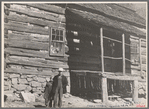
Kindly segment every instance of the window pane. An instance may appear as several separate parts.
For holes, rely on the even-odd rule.
[[[63,36],[60,36],[60,41],[63,41]]]
[[[60,35],[64,36],[63,35],[63,31],[61,30],[60,30]]]
[[[56,33],[55,29],[52,29],[52,34],[55,34]]]
[[[56,36],[56,40],[59,40],[59,36]]]
[[[55,35],[52,35],[52,40],[55,40]]]
[[[56,42],[52,42],[51,46],[51,50],[52,54],[63,54],[63,48],[62,50],[63,43]]]
[[[56,35],[59,35],[59,30],[56,30]]]

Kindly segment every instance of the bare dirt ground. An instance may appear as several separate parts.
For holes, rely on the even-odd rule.
[[[95,108],[114,107],[112,108],[117,107],[146,107],[145,101],[147,100],[144,98],[139,98],[138,103],[136,103],[132,102],[132,98],[126,98],[124,99],[120,98],[112,101],[108,100],[109,101],[105,104],[104,105],[100,99],[93,100],[93,99],[88,100],[90,99],[82,98],[78,97],[70,95],[71,94],[64,94],[63,99],[62,109],[63,108]],[[4,107],[8,107],[6,108],[13,107],[19,107],[24,108],[22,107],[29,108],[37,108],[35,107],[43,108],[45,107],[44,100],[44,99],[40,97],[39,99],[36,99],[36,102],[24,103],[23,101],[19,100],[8,100],[5,102],[4,103]]]

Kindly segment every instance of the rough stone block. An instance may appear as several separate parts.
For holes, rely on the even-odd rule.
[[[20,91],[16,90],[15,93],[17,94],[19,94],[23,91]]]
[[[32,87],[36,87],[41,86],[41,83],[34,81],[32,81],[31,84]]]
[[[14,85],[18,83],[18,79],[16,78],[12,78],[12,84]]]
[[[35,102],[35,98],[34,94],[21,92],[21,96],[24,102],[27,103],[31,102]]]
[[[32,90],[33,92],[37,91],[37,88],[33,87]]]
[[[4,91],[5,91],[9,90],[9,86],[4,86]]]
[[[4,85],[7,86],[11,85],[11,81],[4,81]]]
[[[20,84],[18,85],[12,85],[14,86],[11,86],[19,91],[25,90],[27,86],[28,85]]]
[[[42,88],[45,88],[46,84],[46,82],[42,83],[41,84]]]
[[[49,82],[50,81],[50,77],[46,77],[46,81]]]
[[[11,86],[11,91],[15,92],[17,89],[16,89],[12,87]]]
[[[41,94],[40,96],[36,97],[35,100],[37,102],[45,102],[45,100]]]
[[[29,82],[33,80],[33,78],[28,77],[27,80]]]
[[[138,93],[141,94],[145,95],[143,94],[145,94],[145,90],[141,89],[139,89]]]
[[[41,82],[42,83],[46,81],[46,79],[41,77],[39,77],[37,78],[38,82]]]
[[[4,80],[8,80],[8,77],[4,77]]]
[[[4,95],[6,98],[5,102],[6,101],[13,101],[14,99],[13,94],[5,94]]]
[[[28,84],[28,81],[25,79],[20,79],[19,77],[19,83],[22,84]]]
[[[34,76],[33,79],[34,81],[38,81],[38,77],[36,76]]]
[[[31,86],[27,86],[25,91],[28,92],[29,92],[33,89],[32,88]]]
[[[23,79],[27,78],[27,75],[21,75],[22,80]]]
[[[37,90],[42,90],[44,88],[40,87],[37,87]]]
[[[26,76],[30,78],[35,77],[35,75],[28,75]]]
[[[38,90],[39,91],[33,91],[33,93],[39,94],[38,95],[42,93],[42,92]]]
[[[18,74],[10,74],[10,78],[17,78],[21,76]]]
[[[4,78],[7,78],[5,79],[10,78],[10,74],[8,73],[4,73]]]
[[[13,91],[11,90],[9,91],[4,91],[4,94],[13,94]]]
[[[40,96],[36,93],[33,93],[35,97],[35,99]]]

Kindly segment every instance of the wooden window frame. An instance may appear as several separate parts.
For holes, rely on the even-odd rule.
[[[65,53],[65,28],[49,27],[49,56],[59,56],[64,57]],[[52,31],[52,29],[58,30],[62,30],[63,32],[63,41],[55,40],[52,39],[52,34],[53,36]],[[62,53],[57,53],[59,54],[53,53],[52,54],[51,48],[52,42],[61,43],[62,45]]]

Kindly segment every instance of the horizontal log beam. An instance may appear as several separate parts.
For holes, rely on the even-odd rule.
[[[98,35],[90,32],[85,31],[77,30],[78,34],[78,36],[91,37],[96,37],[96,39]],[[71,29],[66,27],[67,30],[70,31],[75,31]],[[69,37],[69,36],[68,35],[68,37]]]
[[[9,56],[8,59],[9,61],[13,61],[13,60],[18,61],[22,60],[20,61],[30,61],[38,63],[39,63],[43,64],[41,63],[49,64],[53,64],[56,65],[54,64],[63,65],[67,65],[67,62],[62,62],[55,60],[48,60],[41,58],[37,58],[33,57],[32,59],[32,57],[28,57],[16,56]]]
[[[4,24],[4,28],[5,28],[9,30],[16,31],[25,32],[37,34],[48,35],[49,35],[49,30],[42,27],[34,26],[29,26],[25,25],[21,24],[23,25],[19,24],[15,24],[14,22],[8,22],[10,23],[6,23]]]
[[[84,44],[80,44],[72,42],[73,43],[70,42],[68,43],[69,51],[76,51],[76,48],[78,48],[78,51],[87,52],[94,52],[95,54],[99,54],[100,52],[100,46],[97,46],[93,45],[95,46],[87,45],[86,43],[86,46],[84,42]]]
[[[67,29],[74,31],[78,31],[91,32],[92,31],[93,34],[94,31],[93,30],[90,30],[92,29],[86,26],[82,25],[81,25],[74,23],[75,24],[71,23],[67,23],[67,27],[65,28],[69,28]]]
[[[54,76],[58,74],[59,73],[54,72],[54,73],[51,71],[44,71],[40,72],[42,71],[38,71],[23,69],[17,69],[11,68],[7,68],[7,69],[3,71],[6,73],[14,73],[19,74],[17,73],[21,74],[32,75],[41,75],[50,76],[48,75]]]
[[[71,56],[68,58],[69,63],[70,62],[84,63],[91,64],[96,64],[100,65],[101,63],[101,59],[99,58],[91,58],[85,57],[81,56],[83,57],[79,56],[73,56],[75,57]]]
[[[39,58],[43,58],[49,60],[64,61],[68,61],[68,56],[66,55],[63,57],[50,57],[48,51],[47,52],[43,52],[32,50],[23,49],[15,48],[5,48],[4,52],[5,50],[5,54],[8,54],[16,56],[32,57],[37,58],[35,57]]]
[[[142,64],[146,64],[146,56],[142,56]]]
[[[27,60],[23,60],[19,59],[21,60],[9,59],[5,61],[7,62],[5,63],[10,64],[20,65],[29,66],[37,67],[50,68],[61,68],[59,67],[65,68],[69,68],[68,65],[58,64],[49,63],[47,64],[48,63],[43,63],[35,62]]]
[[[146,47],[146,42],[141,42],[141,47]]]
[[[11,39],[14,40],[16,39],[17,40],[32,41],[43,42],[44,42],[48,43],[49,41],[49,35],[45,35],[33,34],[26,34],[24,33],[20,34],[10,33],[6,35],[5,35],[10,41]]]
[[[46,11],[53,12],[59,14],[65,14],[65,9],[58,6],[53,5],[51,4],[52,5],[42,4],[44,3],[40,4],[35,4],[27,3],[29,4],[25,4],[25,5],[33,7]],[[23,5],[24,5],[24,4],[23,3]]]
[[[107,75],[105,76],[109,79],[118,80],[128,80],[129,81],[138,80],[138,77],[128,76],[111,76]]]
[[[69,72],[77,73],[81,73],[79,72],[84,73],[86,73],[84,75],[86,75],[87,72],[87,74],[92,75],[101,76],[101,75],[109,79],[120,80],[127,80],[134,81],[132,80],[137,80],[140,78],[130,75],[132,74],[128,74],[127,71],[125,76],[123,76],[122,72],[115,72],[117,73],[110,72],[106,72],[102,73],[101,71],[96,71],[82,70],[72,70]]]
[[[41,26],[51,26],[58,27],[56,26],[64,27],[65,29],[65,24],[63,23],[60,24],[55,22],[41,19],[31,17],[27,16],[24,16],[10,12],[9,16],[4,16],[5,18],[6,19],[10,21],[15,21],[20,22],[29,23]]]
[[[100,71],[101,69],[100,65],[94,64],[89,64],[79,63],[75,62],[77,63],[73,62],[74,63],[71,62],[69,63],[68,63],[70,71],[71,70],[89,70],[96,71]]]
[[[66,53],[69,55],[71,55],[76,56],[74,55],[80,56],[93,57],[98,57],[96,58],[100,57],[98,53],[96,51],[94,55],[92,52],[86,51],[70,51],[70,50]]]
[[[11,8],[9,10],[13,12],[20,13],[18,14],[23,14],[31,17],[40,18],[52,21],[56,21],[57,22],[58,21],[65,22],[65,18],[66,17],[62,16],[57,15],[59,16],[55,15],[57,16],[53,15],[51,14],[53,13],[42,12],[44,11],[30,9],[26,7],[20,6],[22,5],[17,5],[13,4],[12,6],[11,4]]]
[[[24,48],[29,49],[42,50],[47,50],[48,52],[49,44],[47,43],[38,42],[30,41],[26,41],[26,42],[22,40],[12,40],[6,39],[4,40],[6,45],[9,47],[13,47]]]

